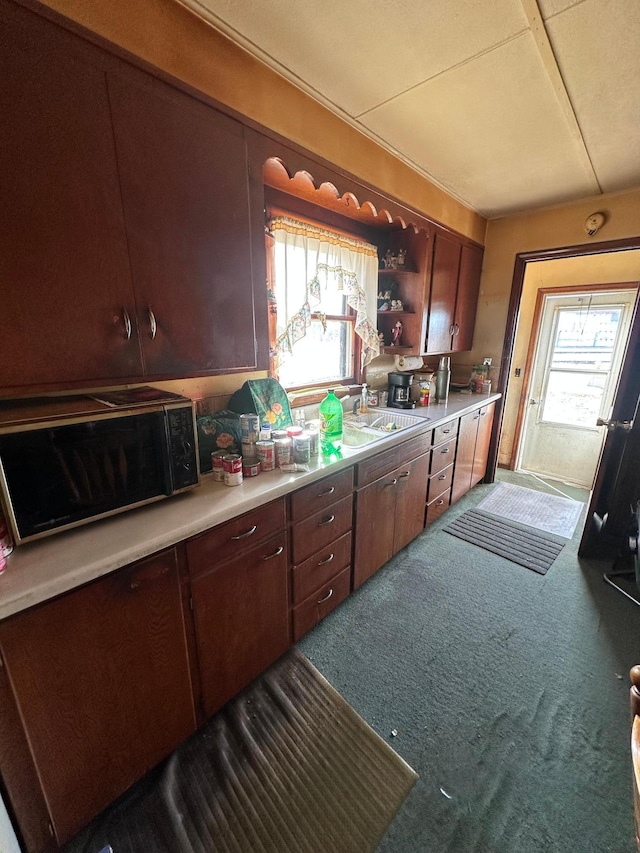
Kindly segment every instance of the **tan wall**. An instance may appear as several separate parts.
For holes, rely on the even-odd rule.
[[[464,206],[263,64],[251,56],[179,3],[165,0],[42,0],[46,5],[221,102],[348,171],[373,186],[401,200],[406,204],[480,243],[484,243],[485,219]]]
[[[492,356],[495,365],[499,363],[502,352],[515,259],[518,253],[640,236],[640,189],[630,192],[603,196],[539,211],[488,222],[477,319],[472,352],[457,357],[455,373],[466,372],[469,366],[487,356]],[[600,282],[640,279],[640,270],[628,268],[623,272],[617,265],[621,262],[612,253],[597,261],[593,271]],[[514,411],[518,404],[519,392],[513,389],[506,401],[509,407],[509,417],[503,428],[502,445],[499,462],[506,465],[513,441]],[[603,211],[607,217],[607,223],[594,238],[589,238],[584,231],[584,220],[595,211]],[[530,332],[530,317],[524,311],[518,328],[527,344]]]

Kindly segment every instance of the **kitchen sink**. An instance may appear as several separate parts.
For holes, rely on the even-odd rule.
[[[380,412],[369,412],[346,418],[343,423],[343,445],[355,447],[365,445],[383,438],[407,427],[426,422],[429,418],[419,417],[386,411],[381,414]]]

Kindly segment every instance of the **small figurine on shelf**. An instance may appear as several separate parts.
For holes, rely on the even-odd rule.
[[[401,341],[403,329],[402,321],[398,320],[395,325],[392,331],[392,336],[393,340],[391,346],[401,346]]]
[[[402,311],[403,309],[403,305],[402,301],[398,299],[394,299],[391,303],[391,310],[394,311]]]
[[[383,260],[384,268],[389,269],[397,269],[397,256],[388,249],[385,255]]]
[[[406,260],[406,249],[399,249],[397,257],[397,268],[404,268]]]
[[[385,346],[385,344],[384,335],[382,331],[378,333],[378,338],[379,344],[381,348]]]

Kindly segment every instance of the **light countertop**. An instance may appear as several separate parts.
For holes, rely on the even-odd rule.
[[[451,393],[448,402],[405,412],[423,419],[423,423],[402,429],[372,443],[359,447],[344,447],[341,458],[320,456],[311,460],[308,472],[285,474],[278,470],[263,473],[232,488],[213,479],[210,474],[202,475],[200,486],[188,492],[34,542],[21,545],[8,557],[6,570],[0,577],[0,619],[8,617],[220,524],[384,450],[499,398],[500,394],[470,395]],[[380,408],[379,413],[400,413],[405,410]]]

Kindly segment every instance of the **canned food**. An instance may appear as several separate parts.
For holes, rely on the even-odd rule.
[[[272,436],[271,435],[271,424],[267,422],[260,425],[260,430],[259,439],[260,441],[271,440]]]
[[[260,422],[259,415],[248,413],[240,415],[241,433],[241,442],[254,443],[259,440]]]
[[[279,467],[284,464],[289,464],[292,460],[292,440],[287,436],[285,431],[285,435],[274,440],[275,456],[275,464]]]
[[[260,461],[257,459],[244,459],[243,457],[242,468],[243,477],[252,477],[256,476],[260,473],[261,469]]]
[[[242,441],[242,454],[243,458],[257,458],[256,441],[250,442],[246,442]]]
[[[310,459],[310,439],[308,434],[304,432],[293,437],[293,462],[302,464],[309,463]]]
[[[256,444],[257,453],[260,463],[262,471],[270,471],[275,469],[275,445],[273,440],[266,441],[258,441]]]
[[[310,448],[310,456],[314,457],[318,456],[319,448],[319,431],[318,427],[314,424],[312,425],[310,424],[307,430],[309,438]]]
[[[223,458],[227,455],[227,451],[218,450],[211,453],[213,479],[220,482],[224,481],[224,475]]]
[[[229,486],[241,484],[243,480],[242,467],[242,457],[237,454],[228,454],[223,457],[224,477],[225,484]]]

